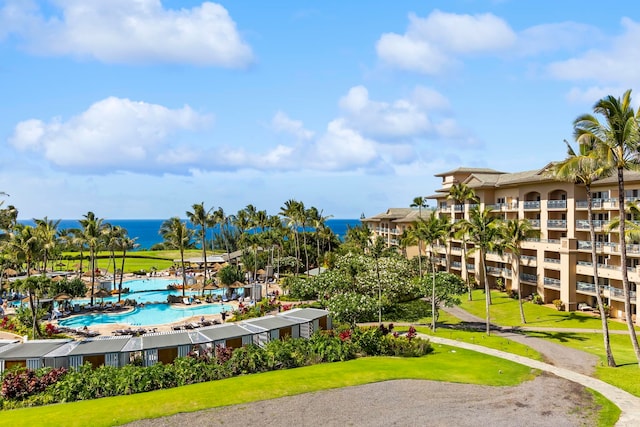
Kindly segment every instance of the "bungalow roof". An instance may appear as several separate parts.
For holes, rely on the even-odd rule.
[[[328,316],[329,312],[326,310],[311,308],[297,308],[279,314],[278,316],[289,317],[306,320],[315,320],[323,317]]]
[[[89,339],[81,341],[67,354],[71,355],[80,355],[103,354],[120,352],[129,341],[131,337],[124,337],[116,336],[114,337],[103,337],[95,339]]]
[[[235,324],[224,324],[205,328],[201,328],[199,331],[200,334],[206,337],[208,342],[211,342],[231,338],[235,338],[254,334],[252,332],[242,327]]]
[[[57,339],[53,340],[34,340],[25,342],[19,345],[13,346],[0,354],[0,358],[6,360],[10,360],[43,357],[57,348],[68,343],[73,340],[67,339]]]
[[[249,319],[241,322],[241,326],[256,327],[263,330],[272,330],[281,328],[291,326],[295,324],[300,324],[297,321],[283,317],[277,316],[267,316],[259,318]]]

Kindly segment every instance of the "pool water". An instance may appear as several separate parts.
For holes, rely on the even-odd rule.
[[[145,278],[123,282],[123,288],[129,287],[131,293],[121,294],[121,300],[134,299],[139,304],[144,302],[144,306],[138,306],[132,312],[120,313],[94,313],[74,316],[59,322],[62,326],[71,327],[88,327],[103,324],[127,324],[133,326],[143,326],[156,325],[176,322],[194,316],[217,314],[224,310],[231,311],[231,306],[217,303],[176,307],[166,303],[168,295],[182,296],[183,290],[166,290],[168,284],[181,284],[181,278]],[[94,298],[94,302],[115,303],[119,300],[117,294],[103,298]],[[225,289],[218,289],[213,291],[205,291],[205,295],[224,296]],[[202,295],[202,291],[194,290],[185,290],[184,294],[188,297]],[[71,304],[90,304],[90,298],[73,299]],[[154,304],[156,302],[164,304]]]
[[[195,316],[218,314],[223,311],[231,311],[232,307],[228,305],[214,303],[183,307],[176,307],[169,304],[149,304],[142,307],[136,307],[132,312],[120,313],[96,313],[74,316],[70,318],[61,320],[59,324],[63,326],[76,328],[85,326],[89,327],[101,324],[125,324],[133,326],[146,326],[177,322]]]

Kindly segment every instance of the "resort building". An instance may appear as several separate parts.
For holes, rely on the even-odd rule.
[[[610,222],[618,217],[618,189],[616,176],[600,180],[591,185],[593,200],[592,218],[587,218],[587,197],[584,185],[554,180],[545,173],[546,168],[516,173],[504,173],[492,169],[460,168],[435,175],[442,178],[442,186],[429,198],[436,202],[435,210],[438,216],[446,216],[454,222],[469,218],[469,211],[477,205],[482,209],[489,208],[497,216],[506,220],[523,218],[529,220],[532,226],[540,232],[539,237],[522,242],[519,273],[517,277],[512,273],[516,270],[516,261],[511,254],[488,253],[486,257],[489,286],[496,287],[499,283],[509,290],[521,289],[522,296],[538,293],[546,304],[560,299],[566,310],[571,311],[584,307],[596,307],[595,289],[591,256],[590,221],[595,225],[598,274],[605,302],[610,308],[610,317],[625,318],[622,282],[622,268],[626,268],[629,277],[632,314],[637,325],[640,321],[637,315],[636,287],[640,280],[640,243],[627,238],[627,261],[624,267],[621,263],[618,228],[609,229]],[[483,285],[480,263],[477,251],[463,259],[463,241],[450,239],[435,247],[440,269],[474,279],[478,285]],[[397,245],[403,230],[416,219],[417,209],[389,209],[386,213],[363,219],[375,235],[383,236],[390,246]],[[640,173],[625,172],[625,198],[627,202],[640,200]],[[476,200],[455,201],[448,196],[453,185],[463,183],[475,191]],[[417,256],[417,246],[406,252],[410,256]]]

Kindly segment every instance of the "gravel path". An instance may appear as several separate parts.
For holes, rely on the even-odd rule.
[[[135,427],[186,426],[251,426],[258,425],[262,427],[289,425],[302,426],[470,426],[490,425],[494,427],[535,426],[596,426],[596,409],[591,394],[579,385],[552,375],[542,374],[535,379],[513,387],[496,387],[417,380],[398,380],[324,391],[251,403],[180,414],[164,418],[142,420],[127,425]]]

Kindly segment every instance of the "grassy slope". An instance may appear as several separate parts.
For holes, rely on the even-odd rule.
[[[498,363],[495,358],[474,352],[437,345],[433,354],[420,358],[363,358],[347,362],[317,365],[303,368],[237,377],[230,379],[135,395],[8,411],[2,413],[2,423],[14,426],[59,426],[62,419],[65,426],[100,426],[117,425],[143,418],[153,418],[182,412],[254,401],[263,399],[267,389],[271,398],[275,398],[326,389],[357,385],[395,379],[420,379],[500,386],[511,386],[532,378],[533,374],[529,368],[502,360]],[[495,367],[500,365],[501,375]]]

